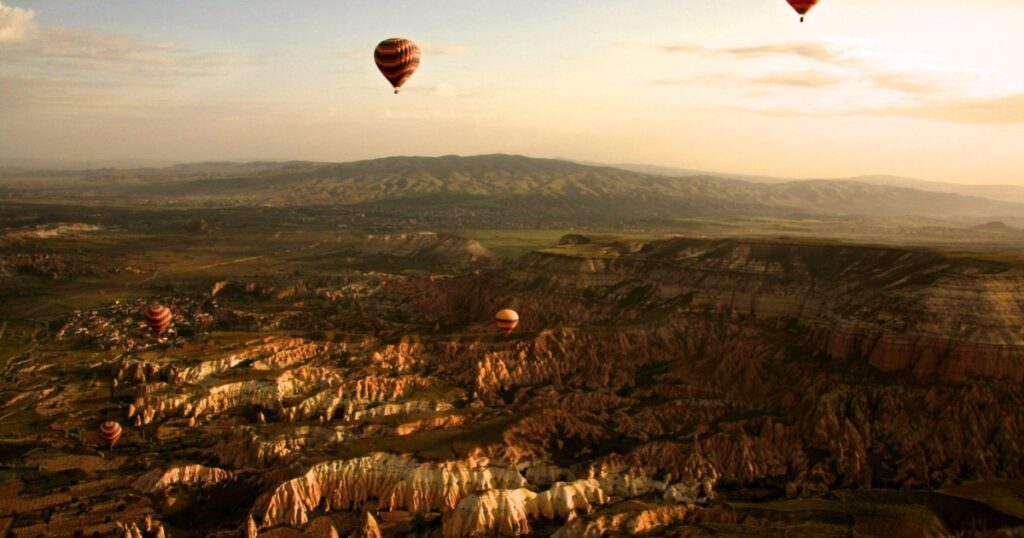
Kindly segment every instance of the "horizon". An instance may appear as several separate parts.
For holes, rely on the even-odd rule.
[[[1014,54],[1024,43],[1013,22],[1024,17],[1024,4],[1015,0],[996,0],[964,11],[958,2],[822,2],[801,25],[784,1],[701,0],[683,5],[661,0],[627,7],[609,1],[558,5],[496,6],[457,1],[438,6],[312,2],[299,9],[267,2],[231,2],[175,8],[156,3],[116,1],[94,6],[59,0],[2,1],[0,12],[0,160],[187,162],[265,160],[354,161],[393,155],[492,154],[557,155],[571,160],[622,163],[796,179],[888,175],[960,184],[1024,185],[1024,159],[1014,143],[1024,138],[1024,68]],[[396,97],[372,64],[372,47],[381,39],[395,35],[410,37],[423,47],[422,67]]]
[[[349,160],[264,159],[256,158],[167,161],[154,160],[106,159],[75,161],[37,161],[20,163],[16,160],[0,160],[0,170],[18,170],[32,172],[59,171],[79,171],[104,169],[121,170],[146,169],[160,169],[180,166],[210,164],[272,164],[301,163],[326,165],[356,163],[392,159],[411,158],[434,159],[446,157],[469,158],[499,156],[521,157],[526,159],[559,161],[594,167],[608,167],[650,175],[662,175],[655,171],[648,172],[629,169],[632,167],[662,169],[684,175],[677,177],[694,177],[702,175],[719,176],[742,181],[755,182],[755,178],[783,182],[844,181],[858,181],[868,179],[891,179],[959,186],[980,187],[1024,187],[1013,183],[965,183],[895,175],[886,173],[862,174],[854,176],[830,177],[796,177],[774,176],[719,170],[701,170],[654,163],[626,162],[605,162],[582,160],[558,156],[539,156],[523,154],[494,152],[496,153],[415,155],[385,155]]]

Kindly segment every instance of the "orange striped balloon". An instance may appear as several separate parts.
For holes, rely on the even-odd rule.
[[[514,310],[508,309],[504,309],[497,312],[495,319],[497,327],[505,332],[506,335],[510,334],[513,329],[518,325],[519,319],[519,315]]]
[[[144,321],[157,335],[161,335],[167,329],[171,322],[173,316],[169,308],[159,304],[153,303],[147,308],[143,314]]]
[[[412,41],[401,38],[391,38],[383,41],[375,48],[374,57],[377,67],[394,88],[396,95],[401,86],[409,79],[419,66],[421,56],[419,47]]]
[[[100,428],[100,436],[105,443],[108,449],[112,449],[122,435],[122,429],[119,423],[115,421],[106,421],[101,424]]]
[[[801,22],[803,22],[804,18],[803,16],[807,14],[818,2],[818,0],[786,0],[797,13],[801,15]]]

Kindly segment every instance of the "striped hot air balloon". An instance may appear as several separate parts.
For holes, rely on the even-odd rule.
[[[412,41],[401,38],[391,38],[383,41],[375,48],[374,57],[377,67],[395,89],[394,94],[398,93],[401,86],[409,79],[419,66],[421,53],[419,47]]]
[[[518,325],[519,319],[519,315],[514,310],[508,309],[504,309],[497,312],[495,319],[497,327],[505,332],[506,335],[510,334],[513,329]]]
[[[106,421],[101,424],[99,429],[101,438],[107,446],[108,450],[112,449],[122,435],[122,428],[118,422],[114,421]]]
[[[818,2],[818,0],[787,0],[791,7],[802,17],[800,19],[803,23],[804,17]]]
[[[154,303],[147,308],[143,314],[144,321],[158,336],[165,332],[172,320],[172,313],[168,307]]]

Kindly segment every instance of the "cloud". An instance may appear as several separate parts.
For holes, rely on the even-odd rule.
[[[762,43],[742,46],[708,47],[686,43],[667,44],[643,40],[616,41],[615,45],[652,48],[668,54],[689,54],[710,57],[719,61],[779,58],[826,65],[835,73],[824,73],[813,70],[783,74],[769,74],[751,78],[744,76],[750,69],[750,63],[736,64],[731,80],[767,85],[780,85],[827,89],[839,86],[844,82],[902,94],[908,97],[918,97],[928,95],[944,95],[949,98],[986,94],[993,83],[1006,78],[1001,74],[967,69],[948,64],[942,58],[894,54],[875,44],[857,41],[845,42],[811,42],[803,41]],[[656,84],[672,84],[673,79],[655,81]],[[722,79],[731,77],[718,76]]]
[[[740,73],[721,72],[688,78],[668,79],[659,79],[651,82],[656,85],[691,85],[695,83],[730,84],[772,86],[783,86],[809,88],[829,88],[839,86],[850,81],[850,77],[841,74],[831,73],[812,69],[810,70],[776,72],[754,77],[749,77]]]
[[[950,123],[995,126],[1005,126],[1024,125],[1024,92],[990,98],[941,101],[912,106],[881,108],[830,109],[826,111],[817,111],[804,108],[769,108],[757,109],[748,107],[736,108],[746,112],[769,116],[830,118],[840,115],[848,116],[903,117],[925,119]]]
[[[739,47],[731,47],[711,48],[699,45],[687,43],[667,44],[656,44],[643,40],[617,41],[616,46],[653,46],[665,53],[674,54],[703,54],[735,57],[740,58],[752,58],[772,56],[792,56],[827,63],[841,63],[847,60],[846,54],[840,49],[827,44],[811,42],[791,42],[773,43]]]
[[[659,47],[663,52],[677,54],[675,53],[692,54],[709,52],[709,49],[701,46],[688,44],[677,44],[675,45],[662,45]]]
[[[0,66],[6,67],[8,72],[14,68],[21,77],[65,77],[105,79],[113,83],[124,83],[126,79],[134,78],[143,81],[157,77],[205,76],[218,73],[224,68],[238,62],[237,56],[229,53],[199,52],[179,47],[172,43],[160,42],[125,33],[92,31],[53,26],[44,26],[36,23],[34,11],[5,5],[0,1]]]
[[[35,29],[34,14],[32,10],[11,6],[7,6],[0,2],[0,43],[11,43],[20,41],[27,38]]]
[[[720,85],[740,92],[747,101],[743,109],[748,112],[776,116],[799,116],[832,117],[839,115],[918,118],[953,123],[979,125],[1024,125],[1024,93],[1021,81],[1006,74],[953,64],[943,58],[910,54],[897,54],[871,42],[774,42],[737,46],[706,47],[684,43],[668,44],[644,40],[633,40],[615,45],[647,48],[669,54],[693,54],[714,60],[709,64],[715,72],[692,72],[682,77],[652,80],[653,85]],[[817,92],[811,100],[802,95],[773,91],[773,87],[802,88]]]
[[[920,74],[914,73],[880,72],[866,74],[876,87],[911,94],[928,94],[935,93],[941,90],[941,86],[938,82]]]
[[[784,43],[765,44],[754,46],[716,49],[715,52],[732,56],[746,58],[770,56],[776,55],[793,56],[830,64],[841,63],[848,59],[843,52],[831,46],[819,43],[807,42],[790,42]]]
[[[750,79],[750,81],[756,84],[800,87],[807,88],[829,88],[841,85],[847,80],[846,77],[841,76],[816,70],[807,70],[803,71],[780,73],[763,76]]]
[[[671,85],[692,84],[694,79],[659,79],[652,81],[652,84],[659,85]]]
[[[1011,125],[1024,124],[1024,93],[981,99],[939,102],[913,107],[894,108],[878,111],[875,115],[891,115],[915,117],[954,123],[985,125]]]

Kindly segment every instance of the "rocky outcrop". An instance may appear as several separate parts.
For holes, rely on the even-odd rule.
[[[554,449],[562,449],[568,440],[577,441],[579,448],[576,455],[585,455],[588,446],[608,440],[608,433],[601,424],[588,421],[577,415],[556,409],[546,409],[523,419],[503,432],[503,440],[507,445],[516,447],[521,453],[538,458],[549,456]]]
[[[531,530],[529,520],[536,494],[528,489],[521,488],[512,490],[493,490],[463,498],[443,523],[443,535],[447,537],[494,536],[515,536],[529,534]]]
[[[664,483],[630,476],[626,470],[619,470],[623,472],[569,482],[556,482],[548,489],[539,493],[523,488],[507,490],[492,490],[464,497],[452,512],[445,516],[443,527],[444,537],[528,535],[532,532],[530,521],[535,519],[560,520],[572,522],[617,498],[635,498],[657,490],[664,490],[667,504],[638,512],[611,517],[588,519],[580,526],[569,525],[563,529],[563,535],[601,536],[600,530],[638,534],[682,520],[693,507],[674,504],[680,502],[708,501],[708,496],[698,493],[699,486],[690,487],[680,484],[666,488]]]
[[[621,329],[613,335],[593,334],[567,328],[541,331],[533,339],[516,341],[507,346],[495,346],[491,349],[482,349],[472,344],[462,349],[451,347],[447,349],[444,364],[475,385],[476,396],[487,402],[499,403],[501,392],[515,386],[543,385],[550,382],[556,390],[566,386],[592,390],[614,391],[621,388],[634,386],[637,369],[656,360],[663,360],[695,346],[689,335],[670,326],[652,331],[644,329]],[[619,357],[615,362],[606,360],[610,356]],[[473,358],[469,364],[465,364],[466,358]]]
[[[241,365],[252,370],[267,370],[284,369],[302,363],[327,352],[329,346],[297,338],[269,337],[261,343],[223,357],[201,361],[191,365],[179,365],[177,360],[170,358],[159,359],[149,358],[142,359],[128,358],[122,361],[114,373],[114,378],[121,382],[142,385],[157,382],[166,382],[172,385],[193,385],[201,383],[214,376],[222,375]]]
[[[547,487],[559,481],[574,481],[575,475],[571,470],[543,461],[524,461],[519,463],[521,469],[525,469],[524,472],[526,478],[529,483],[536,486]]]
[[[414,258],[421,263],[425,261],[444,262],[453,264],[470,263],[493,257],[493,254],[476,241],[450,235],[438,234],[430,232],[419,232],[421,233],[369,235],[356,248],[362,253],[367,254],[386,255],[391,257]]]
[[[467,460],[438,463],[416,463],[406,458],[379,453],[368,457],[322,463],[312,467],[303,475],[278,485],[258,502],[255,511],[259,518],[261,528],[283,525],[301,526],[308,521],[310,513],[323,504],[328,509],[358,509],[371,499],[378,499],[381,507],[388,510],[404,509],[414,512],[448,509],[453,509],[461,498],[475,491],[525,486],[525,480],[515,470],[489,467],[486,461]]]
[[[269,338],[262,344],[222,358],[204,361],[197,365],[188,367],[171,367],[167,376],[170,384],[196,384],[214,375],[223,373],[243,363],[248,363],[250,368],[257,370],[268,370],[285,368],[298,363],[304,362],[326,351],[325,345],[294,338]]]
[[[230,409],[243,406],[256,406],[273,411],[280,411],[288,420],[294,420],[294,413],[288,409],[281,410],[285,399],[314,392],[325,385],[340,384],[343,377],[338,371],[309,365],[303,365],[283,372],[262,374],[255,379],[183,387],[175,392],[149,393],[135,402],[136,413],[142,417],[142,423],[147,424],[159,419],[177,416],[198,418],[218,414]],[[353,383],[374,386],[371,381],[357,381]]]
[[[994,378],[1011,380],[1019,382],[1024,380],[1024,346],[1014,340],[1010,342],[991,342],[963,340],[935,334],[900,332],[855,324],[837,327],[809,326],[807,330],[808,348],[822,351],[834,358],[858,357],[865,359],[870,365],[884,372],[907,371],[917,378],[961,383],[973,378]],[[1009,334],[998,338],[1014,337]],[[976,322],[964,320],[964,324]]]
[[[258,529],[254,520],[250,514],[246,519],[244,524],[240,532],[242,538],[257,538],[258,534]]]
[[[567,234],[562,236],[559,240],[557,244],[561,246],[564,245],[580,245],[592,243],[591,239],[585,236],[577,234]]]
[[[350,538],[382,538],[382,534],[376,520],[369,511],[364,512],[362,520],[358,528],[353,531]]]
[[[606,300],[614,302],[621,292],[632,292],[649,304],[677,303],[679,311],[701,316],[741,317],[765,324],[785,320],[797,323],[806,334],[809,351],[826,352],[836,358],[859,358],[884,371],[907,370],[919,377],[961,382],[972,377],[993,377],[1019,381],[1024,379],[1024,338],[1015,329],[1024,309],[1016,294],[1024,279],[1004,263],[945,257],[936,253],[907,249],[730,240],[679,239],[644,243],[629,242],[595,245],[582,254],[569,245],[531,254],[524,259],[524,270],[545,280],[551,287],[601,290]],[[603,311],[597,307],[586,318]]]
[[[326,516],[322,516],[314,519],[303,531],[303,536],[307,538],[339,538],[339,534],[338,529],[331,518]]]
[[[166,534],[163,526],[160,522],[154,521],[151,514],[147,514],[142,521],[141,526],[134,521],[125,522],[119,521],[115,522],[115,527],[119,534],[123,538],[144,538],[148,537],[157,538],[165,538]]]
[[[587,538],[614,535],[624,535],[633,536],[642,535],[672,525],[704,519],[701,509],[692,505],[665,505],[604,515],[577,518],[567,524],[553,534],[553,538]]]
[[[8,231],[0,234],[0,243],[12,240],[45,239],[59,238],[78,235],[86,233],[101,230],[99,226],[93,224],[79,223],[50,223],[30,228]]]
[[[397,403],[386,403],[364,409],[357,409],[346,415],[344,420],[353,421],[357,421],[369,419],[386,417],[395,415],[417,413],[429,413],[450,411],[455,408],[448,402],[443,402],[424,400],[412,400],[407,402]]]
[[[166,470],[156,469],[142,475],[132,483],[132,487],[137,490],[148,493],[156,493],[170,488],[177,485],[188,486],[205,486],[215,484],[224,480],[228,480],[233,477],[232,473],[222,469],[195,464],[172,467]]]
[[[115,372],[113,377],[120,382],[143,385],[149,383],[161,381],[167,379],[167,374],[170,369],[169,365],[163,365],[155,361],[149,360],[128,360],[121,363]]]
[[[428,387],[431,383],[430,379],[417,375],[412,374],[396,377],[389,377],[372,375],[345,382],[337,387],[316,394],[293,406],[282,409],[280,413],[284,419],[291,422],[310,419],[319,416],[328,421],[334,419],[336,412],[341,408],[346,418],[355,414],[357,406],[397,400],[415,391]]]
[[[452,428],[460,426],[467,422],[467,417],[463,415],[448,415],[422,419],[397,425],[393,429],[394,435],[400,436],[409,435],[417,432]]]
[[[197,390],[186,393],[149,395],[140,400],[136,406],[137,412],[141,419],[142,424],[149,424],[155,420],[177,416],[196,418],[218,414],[232,408],[251,405],[271,409],[279,407],[283,395],[295,393],[291,373],[286,373],[273,382],[251,381],[234,382],[211,387],[206,390]]]
[[[490,536],[496,535],[507,536],[526,535],[532,531],[528,520],[536,518],[559,519],[574,518],[578,513],[588,514],[596,507],[607,503],[610,499],[596,479],[584,479],[569,483],[557,482],[548,490],[538,493],[523,488],[506,490],[492,490],[463,498],[452,512],[445,517],[443,531],[445,537]]]

